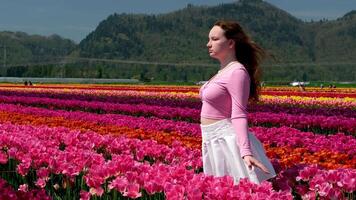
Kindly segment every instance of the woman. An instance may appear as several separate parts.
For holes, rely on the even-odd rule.
[[[233,177],[235,184],[239,182],[240,178],[247,178],[251,181],[259,184],[264,180],[269,179],[277,175],[271,163],[268,159],[261,143],[252,133],[248,131],[247,110],[247,106],[248,100],[258,100],[259,81],[257,75],[259,63],[263,54],[263,50],[257,45],[253,43],[238,23],[230,21],[217,21],[210,31],[207,45],[210,56],[220,62],[221,67],[217,74],[213,77],[200,88],[200,96],[202,100],[201,121],[202,139],[203,169],[205,174],[209,175],[220,176],[229,175]]]

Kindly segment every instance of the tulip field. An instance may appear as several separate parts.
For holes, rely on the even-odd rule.
[[[0,84],[0,199],[131,199],[211,200],[236,199],[356,199],[356,88],[307,88],[305,92],[292,87],[262,87],[260,102],[250,103],[248,119],[250,129],[262,143],[278,175],[274,178],[257,185],[243,178],[236,186],[230,176],[216,177],[204,175],[202,167],[201,152],[200,112],[201,104],[198,93],[199,86],[122,85],[60,84],[42,84],[31,86],[25,86],[17,84]]]

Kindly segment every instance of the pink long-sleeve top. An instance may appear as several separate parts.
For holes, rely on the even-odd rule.
[[[214,77],[200,88],[199,94],[202,101],[201,117],[213,119],[223,119],[230,118],[237,135],[237,143],[239,147],[241,156],[242,157],[246,155],[252,155],[250,143],[248,136],[247,106],[250,89],[250,78],[248,73],[243,65],[237,62],[236,62]]]

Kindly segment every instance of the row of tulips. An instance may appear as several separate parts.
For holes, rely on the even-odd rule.
[[[10,112],[0,112],[0,122],[9,122],[19,124],[46,125],[53,127],[58,127],[60,126],[83,131],[87,130],[91,130],[96,132],[100,134],[109,134],[118,136],[120,135],[124,135],[131,138],[144,139],[152,139],[162,144],[171,145],[175,140],[179,141],[185,145],[186,147],[198,149],[201,147],[201,142],[198,142],[196,137],[190,136],[185,136],[179,133],[173,131],[168,133],[163,131],[153,131],[137,128],[132,128],[124,126],[118,126],[114,124],[103,124],[99,122],[83,121],[83,119],[75,120],[70,120],[61,116],[55,117],[42,116],[29,114],[25,114]]]
[[[289,144],[288,143],[286,147],[283,143],[279,143],[277,139],[273,140],[267,140],[260,136],[266,134],[257,130],[256,133],[257,137],[261,137],[261,140],[269,142],[266,146],[267,151],[271,158],[279,158],[282,166],[286,167],[294,165],[295,162],[312,163],[316,162],[322,166],[329,169],[334,169],[340,167],[348,168],[356,167],[356,161],[353,157],[353,153],[352,143],[335,145],[333,145],[340,148],[332,151],[330,150],[325,150],[327,145],[331,143],[331,141],[327,142],[324,141],[324,148],[323,146],[318,149],[316,145],[312,146],[314,141],[310,141],[310,144],[304,148],[297,144]],[[181,147],[179,147],[179,151],[174,151],[176,155],[180,157],[179,160],[193,160],[189,163],[198,163],[190,158],[197,156],[197,153],[193,151],[190,156],[185,156],[184,152],[188,152],[188,150]],[[167,143],[167,138],[158,138],[151,137],[160,143]],[[154,157],[154,155],[165,155],[165,152],[159,152],[156,154],[148,154],[156,160],[160,160],[159,157]],[[120,135],[128,136],[131,133],[135,134],[135,129],[130,131],[128,130]],[[74,127],[68,127],[73,129],[76,128],[82,130],[80,126],[84,124],[76,123]],[[43,124],[47,123],[52,125],[54,123],[47,119]],[[55,124],[58,126],[63,126],[68,125],[64,122],[61,124]],[[141,149],[135,149],[134,152],[145,152]],[[145,133],[145,137],[149,139],[150,135],[149,136],[150,132]],[[12,115],[11,117],[19,119],[19,115]],[[150,145],[141,144],[142,148]],[[333,153],[333,151],[338,152],[346,152],[344,153],[337,153]],[[131,150],[133,145],[128,145]],[[346,143],[347,139],[346,137],[343,142]],[[330,159],[325,160],[326,155]],[[196,140],[200,142],[200,137]],[[104,129],[107,131],[111,131],[113,130]],[[96,130],[94,127],[90,130]],[[88,128],[86,123],[84,126]],[[173,144],[169,143],[170,147]],[[198,147],[198,144],[194,145]],[[345,154],[346,153],[349,153],[349,155]],[[197,164],[193,166],[198,166]],[[298,141],[293,142],[297,143]],[[135,142],[139,144],[141,143]],[[155,147],[155,145],[151,145]]]
[[[295,115],[279,113],[259,112],[249,114],[249,118],[250,122],[254,125],[273,126],[288,126],[296,128],[302,130],[307,131],[311,131],[315,133],[330,134],[338,132],[344,132],[351,135],[356,136],[356,118],[348,118],[336,116],[332,116],[302,115],[304,114],[299,115]]]
[[[116,91],[114,90],[126,91],[130,90],[141,91],[165,92],[169,92],[182,93],[191,92],[197,90],[197,86],[166,86],[140,85],[142,86],[136,85],[83,85],[79,84],[75,85],[76,84],[66,85],[54,85],[50,84],[44,85],[42,84],[34,86],[13,85],[9,84],[0,84],[0,87],[7,88],[5,87],[20,88],[30,88],[51,89],[81,89],[102,90],[109,90]]]
[[[322,88],[318,87],[305,87],[305,91],[312,92],[319,92],[323,93],[328,92],[348,93],[354,93],[356,90],[356,89],[351,87],[347,88],[342,87],[334,88],[330,88],[326,87]],[[263,87],[263,90],[270,91],[300,91],[300,88],[298,87],[294,87],[276,86],[266,86],[268,87]]]
[[[250,113],[257,112],[264,112],[283,113],[295,115],[301,114],[308,115],[314,115],[333,116],[340,116],[350,118],[356,118],[356,114],[355,110],[348,109],[344,108],[327,107],[313,108],[298,107],[288,106],[284,106],[276,104],[253,103],[248,106],[248,110]]]
[[[76,89],[60,89],[62,90],[49,89],[45,90],[36,88],[22,88],[18,89],[14,88],[0,88],[0,95],[30,96],[37,97],[44,97],[64,99],[73,99],[89,101],[98,101],[137,104],[142,103],[150,105],[161,105],[173,107],[184,107],[195,108],[197,109],[201,107],[201,103],[197,93],[180,93],[158,92],[123,91]],[[356,108],[356,102],[355,98],[335,98],[317,97],[313,98],[309,97],[289,96],[278,96],[262,95],[260,103],[263,104],[270,104],[286,107],[319,108],[341,108],[355,110]]]
[[[14,134],[5,136],[2,140],[9,147],[7,151],[9,158],[17,158],[21,161],[15,170],[21,175],[27,176],[30,169],[36,170],[37,177],[27,177],[34,182],[35,186],[48,189],[50,194],[59,196],[65,187],[71,186],[71,191],[80,185],[81,193],[77,194],[71,193],[62,195],[80,195],[83,199],[93,195],[108,195],[114,197],[119,194],[112,189],[119,191],[122,195],[134,198],[139,197],[145,194],[152,195],[163,191],[168,199],[182,199],[185,191],[189,199],[200,199],[202,194],[206,194],[205,198],[210,199],[251,198],[263,195],[264,199],[271,199],[278,198],[281,193],[275,193],[270,196],[273,191],[271,186],[267,183],[257,186],[243,179],[238,186],[232,187],[232,179],[225,177],[207,189],[207,182],[211,183],[214,179],[194,173],[186,168],[174,168],[159,164],[148,165],[147,163],[135,163],[133,156],[122,156],[123,144],[118,141],[123,138],[108,138],[90,133],[79,133],[63,129],[34,128],[25,126],[17,127],[6,123],[4,128]],[[311,175],[307,176],[308,167],[302,168],[294,174],[290,172],[293,167],[281,172],[274,182],[276,188],[290,192],[295,189],[298,195],[312,199],[316,196],[325,197],[336,197],[340,198],[350,196],[355,189],[352,177],[355,177],[355,170],[348,169],[342,170],[341,169],[328,171],[319,169],[316,176]],[[109,149],[110,157],[97,147],[105,145]],[[29,183],[22,182],[19,187],[28,187]],[[161,183],[171,178],[175,180],[170,183]],[[184,186],[176,184],[179,182],[189,184]],[[195,190],[191,191],[187,190],[194,185]],[[215,189],[216,187],[224,192],[218,193]],[[114,152],[119,152],[121,156],[116,156]],[[76,184],[77,179],[81,179],[80,184]],[[93,154],[84,150],[93,150]],[[61,173],[65,177],[58,178]],[[317,183],[325,184],[318,187]],[[84,177],[80,175],[85,171]],[[144,188],[145,192],[138,189]],[[332,174],[334,176],[324,176],[326,175]],[[236,190],[242,190],[238,194]],[[30,141],[34,137],[34,142]],[[85,161],[80,161],[85,157]],[[82,170],[80,174],[77,170]],[[226,192],[230,195],[225,196]],[[64,162],[55,162],[59,160]],[[194,181],[190,183],[186,181]]]
[[[20,90],[12,88],[8,89],[0,89],[0,95],[5,96],[14,96],[35,97],[39,97],[70,100],[97,101],[112,103],[140,104],[175,107],[182,107],[195,108],[197,109],[201,107],[201,103],[199,99],[197,99],[195,93],[193,98],[193,96],[182,96],[182,94],[160,93],[144,93],[136,91],[117,91],[83,90],[50,90],[26,89],[20,89]]]
[[[51,143],[44,148],[50,148],[54,147],[63,150],[67,149],[72,146],[94,150],[107,160],[111,159],[113,155],[128,156],[132,156],[132,159],[136,161],[167,165],[174,166],[183,166],[198,171],[200,170],[202,166],[200,150],[193,149],[189,149],[183,146],[178,142],[174,142],[169,146],[160,144],[153,140],[141,140],[134,138],[129,138],[121,136],[117,137],[108,134],[106,135],[100,135],[92,131],[81,131],[60,127],[49,128],[45,126],[17,125],[9,123],[4,123],[0,125],[0,131],[12,131],[17,133],[5,135],[1,135],[0,146],[5,146],[5,152],[11,157],[15,157],[21,159],[26,159],[23,154],[23,152],[18,152],[19,148],[25,148],[29,151],[37,153],[41,153],[45,149],[41,148],[30,149],[33,145],[37,145],[36,141],[40,141],[45,140]],[[34,137],[34,144],[29,143],[24,146],[18,144],[18,141],[14,140],[14,138],[21,138],[26,142],[25,137]],[[7,156],[0,151],[1,162],[6,163],[7,161]],[[19,171],[23,174],[28,171],[28,167],[26,167]],[[43,158],[47,157],[49,154],[44,153]],[[50,134],[43,134],[47,132]]]
[[[147,188],[147,193],[153,195],[156,192],[162,190],[162,176],[164,181],[167,173],[168,175],[170,171],[162,165],[158,165],[158,168],[154,168],[150,171],[146,169],[150,167],[148,166],[144,167],[146,173],[144,174],[140,171],[130,171],[126,168],[134,168],[138,165],[133,166],[128,157],[124,157],[120,162],[115,162],[115,158],[113,155],[111,160],[104,163],[93,162],[93,161],[104,160],[100,157],[93,156],[92,160],[87,158],[85,164],[89,163],[96,166],[91,168],[87,167],[86,171],[87,173],[84,179],[86,183],[90,188],[89,190],[82,182],[80,187],[90,191],[90,193],[82,190],[80,194],[83,198],[88,197],[92,194],[97,195],[103,195],[105,191],[108,195],[115,196],[116,192],[109,192],[103,188],[106,188],[110,190],[116,189],[120,191],[122,195],[128,196],[134,198],[146,193],[142,192],[140,193],[138,189],[140,184]],[[327,197],[333,197],[333,193],[325,193],[324,187],[317,187],[308,189],[307,185],[315,185],[314,182],[300,181],[296,178],[297,175],[302,176],[304,175],[300,173],[291,174],[289,168],[284,172],[283,170],[274,183],[276,188],[283,189],[289,193],[292,189],[299,192],[295,195],[303,196],[308,198],[317,195]],[[49,191],[54,185],[55,191],[50,192],[51,194],[58,193],[63,188],[74,183],[69,181],[78,180],[78,173],[74,173],[72,169],[63,170],[67,178],[68,179],[62,178],[59,182],[56,178],[56,175],[61,172],[54,172],[51,176],[49,171],[53,170],[53,167],[48,167],[46,164],[46,167],[40,167],[37,171],[38,177],[33,179],[37,187],[46,187]],[[354,185],[348,178],[354,176],[355,172],[351,170],[337,170],[337,177],[331,177],[319,176],[319,180],[314,180],[330,184],[332,189],[335,190],[343,191],[346,193],[337,193],[339,197],[352,195],[349,191],[355,190]],[[216,194],[211,194],[206,196],[207,199],[226,199],[234,197],[247,198],[251,195],[262,195],[255,192],[259,192],[262,188],[257,189],[256,185],[249,183],[248,181],[242,180],[239,186],[239,190],[243,189],[241,195],[235,192],[227,196],[228,189],[224,190],[224,193]],[[168,189],[163,191],[168,195],[171,195],[169,199],[176,197],[180,200],[184,194],[182,191],[193,192],[186,194],[196,194],[197,190],[193,191],[186,190],[186,188],[174,186],[168,184]],[[66,142],[67,146],[62,147],[62,151],[70,150],[69,146],[81,141],[89,141],[86,137],[93,138],[93,141],[103,141],[91,134],[85,137],[85,133],[77,136],[76,132],[74,139],[69,141],[67,138],[61,138]],[[123,176],[117,177],[111,182],[109,182],[107,187],[102,188],[100,183],[102,183],[106,177],[111,177],[109,176],[116,173],[112,171],[118,168],[121,170]],[[68,165],[72,167],[73,163],[66,163],[70,161],[75,161],[74,166],[77,166],[78,160],[74,158],[73,154],[65,159],[66,162],[60,167],[68,167]],[[220,184],[231,187],[233,181],[226,176],[219,185],[219,189],[224,189]],[[195,179],[194,186],[206,187],[206,183],[199,182],[205,179],[200,177]],[[186,175],[183,168],[179,168],[175,175],[173,172],[174,178],[180,177]],[[85,147],[92,148],[105,142],[95,142],[95,144],[88,144],[78,145],[82,148]],[[24,169],[21,164],[18,168],[19,173],[25,175]],[[325,174],[334,173],[334,171],[318,170]],[[196,196],[187,196],[191,199],[201,199],[200,195]],[[51,138],[52,144],[56,142],[53,138],[60,139],[60,135]],[[28,145],[16,143],[17,147],[27,147]],[[337,187],[331,185],[334,181],[339,183]],[[264,187],[268,186],[270,188],[264,188],[266,191],[271,190],[270,186],[263,184]],[[61,145],[57,141],[57,148],[61,149]],[[28,184],[23,184],[19,187],[28,187]],[[14,155],[13,151],[9,150],[9,155]],[[36,143],[35,150],[39,147],[37,140]],[[43,138],[43,134],[38,134],[39,138]],[[191,177],[184,177],[185,181],[187,179],[191,180]],[[64,135],[60,129],[59,133],[63,136]],[[269,197],[262,193],[267,200]],[[276,199],[276,193],[272,196]],[[250,192],[247,194],[242,194],[248,191]],[[50,132],[52,131],[47,129],[46,132]],[[30,138],[27,134],[25,138]],[[55,155],[51,150],[51,155]],[[41,156],[31,156],[37,158]],[[47,187],[44,185],[49,185],[52,187]],[[25,166],[25,170],[28,165],[27,163]],[[113,140],[104,140],[108,142]],[[48,161],[50,166],[52,162]],[[79,186],[77,184],[71,187]],[[192,183],[187,186],[191,187]],[[156,173],[160,171],[160,175]],[[38,151],[33,152],[38,154]],[[214,189],[217,185],[215,183]],[[100,169],[98,170],[92,170],[94,169]],[[144,178],[138,178],[140,177],[146,177]],[[161,177],[158,180],[157,177]],[[74,195],[72,192],[70,195]],[[170,192],[171,188],[173,191]],[[43,151],[39,153],[44,153]],[[89,158],[88,155],[85,156]],[[211,176],[209,180],[210,183]]]
[[[153,116],[165,119],[183,120],[185,121],[198,123],[200,120],[200,110],[187,108],[156,106],[141,104],[137,105],[127,104],[121,104],[72,100],[53,99],[49,98],[27,97],[22,97],[20,96],[14,97],[0,96],[0,103],[10,103],[51,108],[71,110],[80,110],[101,113],[116,113],[149,117]],[[356,135],[356,118],[350,118],[339,116],[306,115],[301,114],[297,115],[281,113],[265,112],[255,112],[253,113],[249,113],[249,120],[253,125],[276,126],[289,126],[308,131],[312,131],[318,133],[324,133],[329,134],[337,132],[344,132],[349,134]]]
[[[127,115],[113,114],[101,114],[78,111],[52,110],[43,108],[22,106],[21,105],[5,104],[0,104],[0,111],[5,114],[7,113],[32,115],[34,119],[29,121],[36,120],[36,117],[55,118],[61,118],[66,120],[70,123],[74,120],[81,120],[81,121],[95,124],[96,126],[113,125],[118,128],[123,127],[129,127],[135,129],[137,128],[142,129],[149,131],[158,131],[170,133],[178,133],[183,136],[191,136],[195,138],[201,136],[201,132],[199,124],[194,123],[190,123],[182,121],[169,120],[153,117],[149,118],[141,117],[136,117]],[[18,120],[14,118],[13,120]]]
[[[94,127],[108,127],[106,130],[113,133],[119,127],[126,127],[134,130],[137,129],[145,130],[149,135],[149,132],[160,132],[161,135],[165,133],[175,136],[173,137],[184,136],[187,138],[192,138],[193,141],[201,142],[201,132],[199,124],[188,123],[179,121],[167,120],[156,118],[147,118],[122,115],[102,114],[87,113],[78,111],[71,112],[60,110],[50,110],[41,108],[27,107],[15,105],[10,105],[0,104],[0,110],[5,112],[0,116],[5,117],[6,112],[9,118],[1,118],[3,121],[10,120],[15,123],[25,122],[36,123],[42,116],[49,122],[50,118],[56,119],[61,118],[69,124],[79,120],[85,125],[73,124],[79,128],[89,127],[87,123],[93,123]],[[262,142],[274,146],[307,147],[309,151],[315,152],[324,149],[328,149],[336,152],[345,153],[352,155],[356,153],[354,147],[356,144],[356,140],[354,137],[345,135],[340,133],[335,135],[324,135],[314,134],[311,132],[303,132],[293,128],[287,127],[274,127],[270,128],[262,127],[252,127],[251,129]],[[21,113],[31,117],[24,120],[21,119]],[[52,124],[55,126],[64,126],[61,124]],[[98,129],[90,129],[97,132],[101,130]],[[116,129],[110,129],[109,127],[116,127]],[[11,117],[15,115],[18,117]],[[167,137],[170,135],[164,135]]]
[[[175,107],[157,106],[155,105],[137,104],[138,105],[130,104],[110,103],[97,101],[90,101],[70,100],[47,98],[32,97],[14,96],[9,97],[7,96],[0,96],[0,103],[8,103],[25,105],[30,106],[36,106],[40,107],[61,109],[72,110],[80,110],[92,112],[103,113],[118,113],[131,115],[138,116],[146,116],[148,117],[153,116],[165,119],[174,119],[197,122],[199,120],[200,110],[196,109]]]
[[[36,97],[56,99],[88,101],[102,102],[109,103],[132,104],[141,104],[173,107],[201,109],[201,101],[193,101],[190,97],[190,99],[159,99],[137,96],[130,96],[130,94],[124,93],[117,95],[110,96],[109,94],[105,95],[101,95],[94,93],[87,93],[84,91],[80,91],[83,93],[74,92],[72,91],[69,93],[62,91],[28,91],[6,90],[0,90],[0,97],[8,96],[9,98],[24,97]],[[346,117],[351,117],[356,118],[356,113],[354,110],[347,108],[328,107],[312,108],[299,107],[291,106],[286,105],[282,106],[278,104],[269,104],[260,102],[257,104],[253,104],[249,105],[249,112],[274,112],[276,113],[281,112],[291,114],[325,115],[326,116],[338,115]]]
[[[34,86],[37,88],[48,89],[81,89],[104,90],[129,90],[142,91],[165,92],[179,92],[183,93],[188,92],[197,92],[200,86],[176,86],[148,85],[150,86],[144,85],[89,85],[91,84],[85,85],[78,84],[64,85],[49,84],[45,85],[42,84]],[[308,87],[305,92],[301,92],[298,88],[294,87],[262,87],[262,93],[274,95],[284,95],[286,94],[294,96],[307,96],[314,97],[319,95],[325,97],[336,97],[340,98],[345,97],[351,97],[355,98],[355,89],[353,88],[323,89],[312,87]],[[8,84],[0,84],[0,87],[25,88],[29,88],[21,85]]]
[[[355,92],[346,93],[342,93],[338,91],[328,92],[322,92],[304,91],[305,92],[297,91],[274,91],[262,90],[262,92],[260,92],[264,95],[277,96],[291,96],[310,97],[323,97],[342,98],[356,98],[356,90],[353,91]]]
[[[336,98],[327,98],[323,97],[317,98],[306,97],[290,96],[270,96],[266,95],[261,97],[261,102],[264,104],[269,104],[283,106],[287,106],[309,108],[313,108],[315,109],[323,107],[330,108],[343,108],[347,109],[356,110],[356,102],[355,98],[342,98],[344,99]]]
[[[287,154],[287,152],[283,152],[286,154]]]
[[[2,124],[0,128],[12,134],[0,134],[2,143],[1,145],[6,164],[3,160],[2,166],[14,165],[16,173],[26,178],[30,182],[19,182],[18,184],[40,188],[45,188],[51,196],[80,197],[89,199],[90,195],[99,197],[108,196],[114,198],[125,196],[133,198],[153,196],[158,197],[164,196],[168,199],[230,199],[263,197],[265,199],[292,199],[292,195],[287,192],[278,192],[274,191],[271,184],[266,182],[260,185],[256,185],[247,181],[243,181],[238,185],[233,186],[233,181],[231,177],[214,178],[194,171],[183,165],[168,165],[157,163],[152,164],[146,161],[136,162],[133,155],[122,155],[121,152],[112,153],[108,156],[99,151],[98,141],[107,142],[111,149],[120,148],[118,139],[107,135],[101,136],[94,133],[80,133],[61,128],[53,128],[25,126],[17,126],[10,124]],[[74,138],[68,142],[67,138]],[[66,191],[64,195],[61,191]],[[20,163],[15,165],[16,161]]]
[[[152,139],[162,144],[171,145],[174,140],[179,141],[187,147],[200,150],[201,138],[185,136],[172,132],[170,133],[158,132],[141,129],[131,129],[127,127],[122,127],[107,125],[91,123],[70,119],[71,120],[55,117],[44,117],[29,115],[21,115],[17,113],[0,113],[0,121],[9,121],[13,123],[20,124],[49,125],[55,127],[62,126],[78,130],[91,130],[103,134],[124,135],[131,138]],[[354,140],[348,141],[346,137],[344,141],[334,145],[339,149],[333,150],[327,149],[326,146],[333,142],[324,139],[324,145],[321,145],[319,149],[312,143],[316,141],[311,140],[309,146],[301,147],[292,143],[288,146],[280,146],[277,138],[273,141],[269,140],[270,144],[265,146],[270,157],[271,158],[278,158],[284,167],[292,166],[296,163],[317,163],[324,167],[329,169],[344,168],[351,168],[356,167],[356,160],[353,153],[353,147]],[[257,137],[268,133],[262,131],[257,133],[256,132]],[[324,158],[328,156],[328,160]],[[350,138],[350,136],[344,136]]]

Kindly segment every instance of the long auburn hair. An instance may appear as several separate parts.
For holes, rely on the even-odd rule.
[[[224,30],[226,39],[233,39],[235,42],[235,49],[236,57],[239,62],[244,65],[249,74],[251,82],[250,87],[250,91],[249,100],[255,101],[259,101],[261,71],[259,66],[262,60],[266,54],[264,50],[258,45],[253,41],[249,37],[242,28],[239,23],[235,21],[231,21],[219,20],[213,25],[221,27]]]

